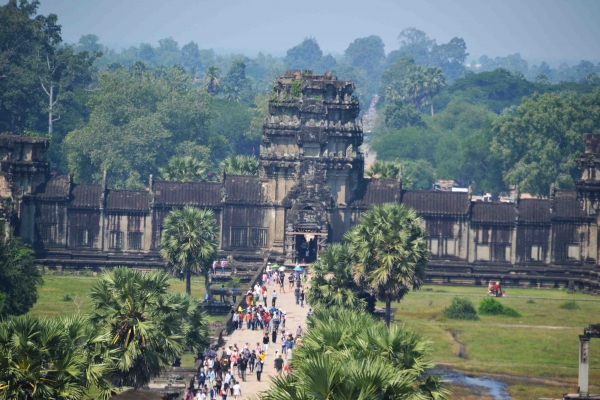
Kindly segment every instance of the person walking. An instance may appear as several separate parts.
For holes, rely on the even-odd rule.
[[[237,287],[234,284],[234,287],[232,289],[232,299],[234,304],[236,303],[238,291]]]
[[[238,329],[239,325],[239,314],[235,312],[233,314],[232,321],[233,325],[234,323],[234,329]]]
[[[224,257],[221,262],[221,274],[224,275],[225,275],[225,266],[226,262]]]
[[[278,374],[281,374],[283,367],[284,361],[281,356],[281,353],[274,361],[274,365],[275,369]]]
[[[258,362],[256,366],[256,375],[257,381],[261,382],[261,377],[263,369],[263,364],[262,362]]]
[[[285,286],[284,288],[285,280],[285,275],[282,271],[279,276],[280,286],[280,293],[285,293]]]
[[[263,351],[266,353],[264,354],[268,354],[269,338],[269,336],[267,332],[266,331],[263,337]]]
[[[244,382],[246,382],[246,372],[248,365],[248,359],[244,357],[244,358],[241,359],[241,361],[242,362],[238,361],[240,364],[241,377]]]
[[[234,399],[236,400],[241,399],[242,393],[241,387],[238,381],[237,380],[233,386],[233,391]]]
[[[217,261],[215,259],[212,264],[213,274],[213,275],[217,275],[216,274]]]
[[[294,290],[294,292],[296,304],[297,305],[299,304],[300,292],[300,288],[298,287],[297,286]]]
[[[272,298],[272,307],[276,307],[277,294],[275,289],[274,291],[273,289]]]
[[[255,350],[252,350],[252,352],[249,359],[248,364],[250,372],[251,373],[255,372],[254,371],[257,358],[257,355]]]
[[[305,296],[305,292],[303,288],[300,293],[300,304],[303,309],[304,306]]]

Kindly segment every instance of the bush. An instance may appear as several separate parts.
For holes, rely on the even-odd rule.
[[[66,302],[72,302],[73,300],[73,298],[68,294],[66,294],[63,298],[62,300]]]
[[[528,304],[535,304],[535,301],[533,299],[529,299],[525,302]]]
[[[477,312],[473,304],[469,299],[466,298],[454,297],[450,306],[444,310],[443,315],[448,318],[452,319],[471,320],[478,320]]]
[[[513,317],[521,317],[521,315],[518,311],[511,307],[505,306],[497,300],[493,298],[486,298],[481,301],[478,311],[478,315],[503,315]]]
[[[575,310],[580,309],[580,307],[578,303],[573,300],[568,300],[561,304],[560,307],[562,309],[571,310]]]

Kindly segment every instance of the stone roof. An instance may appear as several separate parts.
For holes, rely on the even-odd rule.
[[[515,205],[512,203],[498,203],[474,202],[472,210],[472,216],[471,221],[475,223],[480,223],[484,224],[488,223],[493,224],[514,224],[516,214]]]
[[[70,206],[76,208],[99,208],[102,191],[101,185],[96,185],[82,184],[75,186],[71,194],[71,199]]]
[[[184,183],[178,182],[156,181],[153,187],[155,205],[161,206],[179,206],[183,205],[208,206],[214,206],[221,203],[221,184],[216,182],[188,182]]]
[[[369,206],[398,201],[399,189],[399,185],[397,181],[392,179],[387,179],[365,178],[361,186],[356,193],[355,198],[351,205],[360,207],[363,206]]]
[[[550,207],[550,200],[534,199],[521,199],[518,204],[519,222],[528,223],[550,223],[551,218]]]
[[[403,193],[403,203],[415,209],[419,214],[434,215],[444,215],[451,216],[466,215],[470,205],[468,193],[458,192],[450,192],[426,190],[408,190]]]
[[[587,216],[580,202],[577,198],[577,194],[575,191],[567,190],[556,190],[553,202],[553,207],[552,218],[565,219],[579,219],[586,218]]]
[[[113,190],[109,190],[106,199],[106,209],[113,211],[147,211],[149,208],[149,193],[145,191]]]
[[[36,188],[35,194],[39,199],[47,201],[68,200],[70,193],[70,180],[68,175],[61,175],[53,177],[48,181],[43,183]]]
[[[258,176],[248,175],[227,175],[225,181],[225,189],[227,196],[226,201],[229,202],[252,203],[259,203],[264,202],[265,199],[263,195],[262,185],[258,179]]]

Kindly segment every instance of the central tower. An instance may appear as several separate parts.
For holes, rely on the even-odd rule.
[[[269,100],[269,115],[264,124],[260,154],[261,176],[267,187],[267,201],[285,208],[285,245],[286,261],[293,262],[297,257],[296,250],[300,254],[299,259],[313,260],[322,246],[326,244],[331,220],[331,211],[337,208],[345,208],[353,199],[363,177],[364,159],[358,148],[363,142],[362,122],[357,120],[359,113],[359,101],[352,95],[355,87],[352,81],[341,81],[329,73],[313,76],[312,71],[288,70],[283,77],[276,78]]]

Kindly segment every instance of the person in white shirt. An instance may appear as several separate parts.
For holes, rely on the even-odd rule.
[[[207,396],[206,395],[202,390],[198,390],[196,395],[195,400],[206,400]]]
[[[238,400],[239,399],[241,398],[242,393],[240,384],[236,381],[235,385],[233,387],[233,391],[234,399]]]

